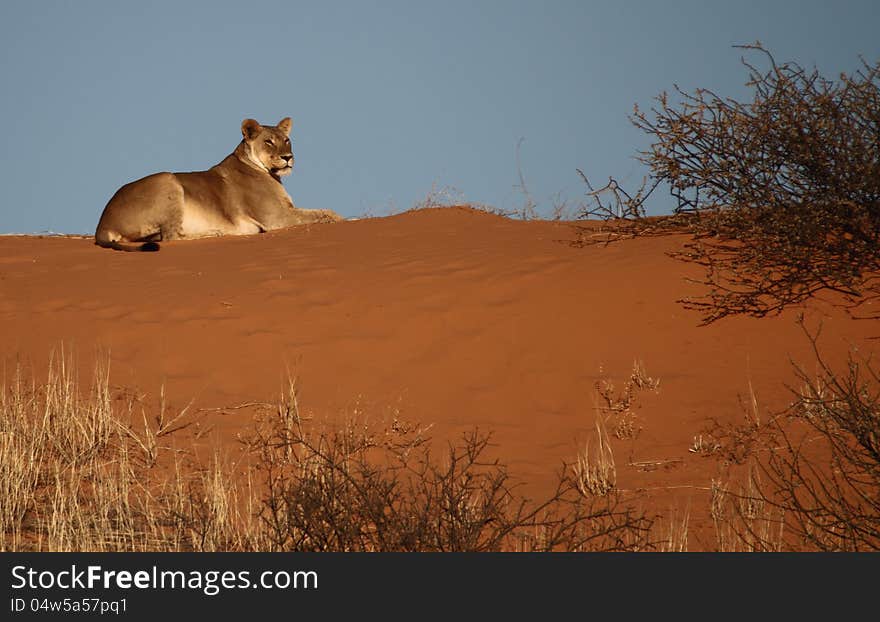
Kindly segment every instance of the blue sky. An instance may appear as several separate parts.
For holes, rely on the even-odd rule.
[[[632,185],[646,172],[633,158],[648,140],[627,121],[634,103],[646,108],[663,89],[707,87],[727,96],[745,97],[745,74],[733,45],[761,40],[780,61],[795,60],[831,76],[858,68],[860,54],[872,62],[880,58],[880,3],[875,0],[803,1],[480,1],[225,2],[33,1],[4,0],[0,6],[0,112],[6,125],[0,153],[0,232],[93,233],[103,207],[120,185],[155,172],[204,170],[222,160],[240,142],[240,121],[247,116],[271,124],[291,115],[296,166],[284,183],[298,207],[332,209],[347,217],[404,210],[436,188],[455,188],[464,200],[514,210],[523,204],[517,177],[516,145],[521,138],[520,164],[531,194],[546,214],[556,199],[577,203],[585,191],[574,169],[581,168],[598,182],[612,175]]]

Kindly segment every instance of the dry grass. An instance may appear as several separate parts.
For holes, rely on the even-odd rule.
[[[697,454],[706,457],[712,456],[721,450],[721,444],[710,434],[699,434],[693,437],[693,441],[691,445],[688,449],[689,452]]]
[[[128,423],[113,409],[109,386],[109,366],[98,363],[90,390],[82,391],[71,358],[62,353],[51,358],[46,383],[41,386],[23,381],[21,368],[16,369],[10,384],[5,383],[0,394],[0,452],[0,488],[3,500],[0,516],[0,547],[5,550],[99,551],[114,550],[178,550],[177,542],[170,540],[161,502],[157,495],[161,485],[143,476],[156,466],[161,447],[156,440],[165,430],[146,427],[138,433],[132,422],[132,403],[126,411]]]
[[[605,427],[600,418],[597,418],[595,426],[595,438],[587,441],[583,450],[578,455],[572,469],[577,489],[585,496],[604,496],[613,490],[616,484],[617,474],[613,453]],[[595,450],[591,449],[591,440],[595,440]]]
[[[594,384],[599,400],[598,409],[615,437],[620,440],[631,440],[637,438],[641,430],[637,413],[641,406],[639,394],[643,391],[659,392],[660,380],[651,377],[646,373],[644,363],[636,358],[629,376],[624,382],[622,387],[619,391],[610,378],[601,378]]]
[[[617,480],[617,471],[608,431],[609,426],[614,437],[620,440],[633,440],[638,437],[641,429],[636,411],[640,408],[639,393],[644,390],[659,391],[660,380],[649,377],[641,360],[635,360],[629,376],[624,382],[622,389],[618,390],[611,379],[603,377],[596,381],[595,386],[597,396],[595,428],[594,434],[589,438],[571,466],[573,479],[578,490],[585,496],[605,496],[616,487]]]
[[[659,526],[662,530],[659,542],[659,550],[662,552],[672,552],[679,553],[688,551],[688,540],[690,516],[690,509],[686,508],[682,513],[675,508],[672,508],[667,515],[665,521]]]
[[[785,549],[784,536],[785,523],[784,514],[773,507],[762,498],[756,478],[758,473],[752,469],[744,484],[740,485],[733,492],[731,484],[716,480],[712,480],[711,499],[711,515],[715,529],[717,550],[721,552],[777,552]]]

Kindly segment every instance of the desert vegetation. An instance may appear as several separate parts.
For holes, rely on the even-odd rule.
[[[735,492],[729,483],[713,482],[713,518],[724,523],[724,532],[719,530],[719,544],[732,542],[745,550],[880,551],[880,378],[873,362],[852,351],[841,370],[831,365],[821,353],[818,331],[811,333],[804,327],[813,349],[816,366],[814,373],[799,365],[794,366],[793,375],[797,383],[791,387],[792,403],[786,410],[761,420],[756,408],[743,425],[716,426],[710,434],[727,465],[742,465]]]
[[[5,380],[0,397],[0,538],[3,550],[176,551],[687,551],[691,507],[651,513],[639,491],[620,489],[611,438],[629,439],[620,415],[637,411],[638,392],[659,387],[638,360],[619,391],[607,377],[597,382],[594,431],[569,463],[562,465],[553,494],[537,502],[522,495],[505,465],[492,458],[491,435],[474,429],[455,443],[438,444],[426,435],[429,428],[408,423],[395,416],[370,422],[358,417],[335,427],[301,414],[295,381],[277,403],[246,403],[231,408],[255,410],[251,426],[240,435],[242,452],[219,451],[196,432],[199,410],[170,411],[160,388],[157,404],[147,407],[142,397],[110,387],[108,365],[97,365],[89,390],[84,390],[69,358],[53,357],[45,384],[38,385],[18,368]],[[741,424],[710,424],[688,450],[722,466],[709,484],[708,509],[717,551],[859,551],[880,549],[880,454],[877,444],[880,415],[880,378],[871,362],[850,358],[842,375],[821,358],[817,335],[811,335],[820,364],[815,375],[795,367],[792,405],[782,413],[764,414],[752,393]]]
[[[357,419],[335,428],[301,416],[294,382],[279,403],[251,403],[235,407],[256,409],[252,428],[241,435],[243,451],[237,462],[211,451],[206,459],[179,438],[192,424],[198,412],[167,413],[162,390],[158,406],[148,409],[126,391],[113,396],[107,364],[97,367],[90,390],[83,392],[73,365],[63,355],[52,359],[45,385],[24,378],[20,367],[4,384],[0,401],[0,541],[4,550],[387,551],[608,551],[649,550],[657,546],[652,518],[612,485],[594,491],[581,485],[577,469],[563,464],[554,494],[538,502],[522,497],[504,465],[487,457],[491,435],[475,430],[438,453],[423,429],[396,419],[371,424]]]

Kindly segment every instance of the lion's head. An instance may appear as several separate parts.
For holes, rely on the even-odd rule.
[[[242,122],[241,129],[249,158],[262,167],[276,178],[290,174],[294,161],[289,134],[293,123],[289,117],[285,117],[275,126],[264,126],[253,119],[246,119]]]

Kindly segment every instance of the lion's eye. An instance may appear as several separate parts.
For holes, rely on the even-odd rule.
[[[268,145],[270,146],[274,146],[273,140],[267,139],[263,142]]]

